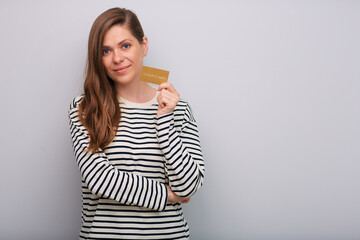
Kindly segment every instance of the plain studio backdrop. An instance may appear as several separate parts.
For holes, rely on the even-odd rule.
[[[92,23],[99,14],[111,7],[125,7],[133,10],[138,16],[149,39],[150,49],[144,65],[170,70],[170,79],[182,96],[192,106],[199,128],[206,166],[205,184],[185,207],[185,216],[190,225],[191,240],[241,239],[250,240],[360,240],[360,42],[360,1],[195,1],[189,0],[183,1],[100,1],[90,0],[68,1],[19,1],[1,0],[0,5],[0,106],[1,111],[0,138],[1,154],[0,177],[0,240],[77,240],[80,227],[80,174],[73,155],[67,116],[70,101],[82,92],[83,75],[87,51],[87,39]]]

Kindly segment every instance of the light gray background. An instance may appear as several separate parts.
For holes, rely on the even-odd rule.
[[[1,0],[0,5],[0,104],[1,113],[0,136],[1,155],[0,178],[0,239],[63,240],[77,239],[80,226],[80,177],[71,148],[67,112],[71,99],[81,93],[88,35],[92,23],[98,14],[111,7],[118,6],[130,8],[136,12],[149,39],[150,50],[145,60],[146,65],[170,70],[170,79],[184,98],[190,102],[199,125],[206,166],[205,185],[185,208],[185,215],[191,227],[191,239],[300,240],[360,239],[360,127],[360,26],[360,1],[145,1],[100,1],[90,0],[68,1],[24,1]]]

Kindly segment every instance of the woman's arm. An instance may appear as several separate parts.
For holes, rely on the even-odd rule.
[[[151,209],[158,211],[163,211],[166,206],[168,195],[168,191],[166,185],[157,181],[148,179],[145,177],[121,171],[110,164],[108,159],[104,152],[92,153],[88,152],[89,137],[86,130],[81,124],[78,117],[78,110],[77,106],[81,99],[76,97],[73,102],[69,112],[71,136],[73,144],[73,148],[78,166],[80,170],[81,175],[89,190],[95,195],[115,200],[123,204],[130,205],[134,205]]]
[[[159,144],[164,154],[166,161],[166,169],[169,180],[169,184],[174,193],[181,197],[190,197],[199,189],[203,182],[204,176],[204,165],[196,121],[193,117],[191,110],[188,104],[182,103],[182,109],[181,130],[176,130],[174,121],[174,107],[171,112],[158,114],[156,121],[156,127]],[[159,105],[159,112],[165,107],[177,104],[176,97],[172,96],[162,98],[162,96],[158,97]],[[160,90],[167,89],[173,94],[178,95],[171,85],[164,84],[160,86]],[[164,93],[169,96],[169,91]],[[181,110],[175,110],[178,112]]]
[[[191,116],[191,112],[187,106],[185,114],[185,118],[182,124],[181,132],[176,131],[174,124],[174,113],[167,114],[157,118],[157,124],[156,128],[160,146],[166,159],[166,169],[169,180],[169,184],[174,193],[182,197],[190,197],[199,189],[203,182],[204,176],[204,165],[202,153],[200,145],[196,122],[189,119],[187,115]]]

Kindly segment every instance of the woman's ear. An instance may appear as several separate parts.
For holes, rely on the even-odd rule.
[[[148,40],[146,36],[145,37],[144,35],[142,44],[143,48],[143,56],[146,56],[148,51]]]

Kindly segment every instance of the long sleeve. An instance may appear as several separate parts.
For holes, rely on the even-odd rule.
[[[91,192],[95,195],[115,200],[126,205],[133,205],[147,208],[158,211],[162,211],[165,209],[167,200],[167,192],[166,185],[157,181],[138,175],[122,171],[114,167],[109,161],[105,153],[102,151],[95,153],[88,152],[89,137],[87,131],[81,124],[78,117],[78,104],[81,100],[81,97],[77,97],[71,104],[69,113],[71,136],[73,144],[73,148],[78,166],[83,180]]]
[[[166,169],[169,181],[169,184],[174,193],[183,197],[190,197],[201,187],[204,177],[204,165],[196,121],[193,117],[191,110],[188,104],[186,104],[181,112],[179,120],[178,112],[168,114],[158,117],[156,127],[159,144],[162,150],[166,160]]]

